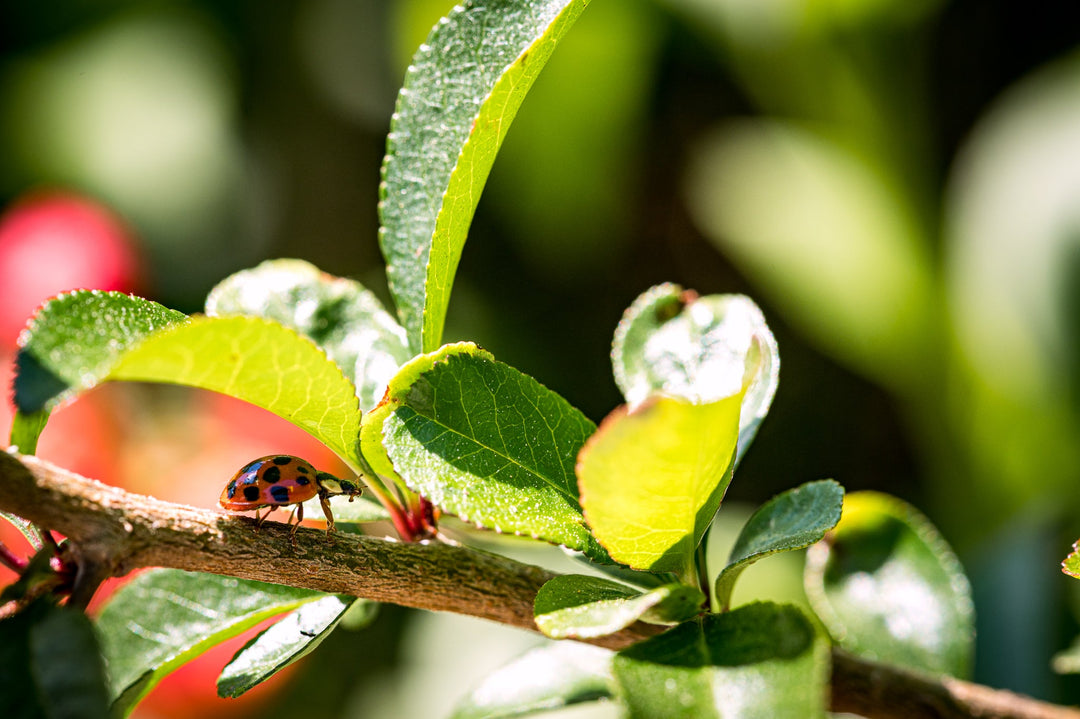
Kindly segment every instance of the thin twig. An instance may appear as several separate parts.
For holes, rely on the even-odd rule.
[[[74,558],[93,583],[110,576],[122,576],[136,568],[157,566],[215,573],[350,595],[427,610],[456,612],[535,631],[532,609],[537,590],[554,575],[545,570],[477,550],[435,542],[412,544],[340,533],[330,544],[321,530],[300,529],[292,546],[285,525],[269,524],[256,533],[253,520],[170,503],[127,492],[72,473],[38,459],[0,452],[0,508],[69,537]],[[856,713],[873,719],[1080,719],[1080,710],[1039,702],[1029,698],[949,678],[927,678],[833,650],[832,711]],[[619,650],[658,632],[657,627],[640,623],[591,643]]]

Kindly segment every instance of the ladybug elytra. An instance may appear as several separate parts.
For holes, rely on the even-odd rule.
[[[338,478],[328,473],[316,470],[309,462],[297,457],[281,454],[264,456],[243,466],[228,483],[222,493],[219,502],[224,509],[237,512],[255,511],[257,522],[260,526],[270,512],[281,506],[295,505],[296,523],[292,523],[293,513],[286,524],[291,524],[290,538],[295,544],[295,535],[303,516],[302,503],[317,496],[327,520],[327,536],[334,531],[335,525],[328,498],[333,495],[348,495],[350,500],[362,494],[363,488],[358,482]],[[261,518],[258,510],[265,507],[269,508]]]

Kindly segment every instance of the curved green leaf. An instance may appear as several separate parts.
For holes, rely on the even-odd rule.
[[[827,682],[830,674],[828,641],[796,606],[757,602],[726,613],[705,615],[702,619],[686,623],[620,652],[613,661],[613,672],[629,717],[653,719],[692,717],[744,717],[748,718],[795,717],[802,719],[825,718],[828,698]]]
[[[471,220],[494,159],[520,104],[554,49],[580,14],[589,0],[544,0],[477,2],[468,0],[439,22],[414,56],[398,98],[382,170],[383,183],[380,189],[380,243],[387,265],[389,284],[414,352],[430,352],[439,346],[452,284]]]
[[[579,454],[577,470],[585,516],[597,539],[614,559],[636,569],[677,572],[689,583],[694,552],[722,499],[730,480],[737,442],[741,393],[716,402],[697,405],[676,397],[658,396],[630,411],[623,407],[609,415]]]
[[[626,311],[616,330],[612,347],[612,361],[616,382],[630,406],[635,407],[654,394],[664,394],[683,398],[695,403],[711,402],[745,390],[742,404],[737,458],[742,457],[767,413],[778,385],[779,359],[777,344],[760,310],[753,301],[743,295],[715,295],[701,297],[674,284],[662,284],[648,290],[637,298]]]
[[[318,592],[215,575],[169,570],[152,570],[140,574],[114,594],[97,619],[96,625],[108,667],[114,709],[126,715],[164,676],[211,647],[248,629],[264,620],[326,596]]]
[[[504,719],[532,714],[590,701],[613,697],[614,691],[610,665],[615,654],[609,650],[575,642],[561,642],[533,649],[488,677],[458,704],[449,719]]]
[[[805,578],[807,594],[813,608],[839,645],[856,654],[921,672],[966,677],[971,670],[973,645],[973,609],[970,586],[956,557],[929,521],[912,507],[895,498],[874,492],[854,492],[845,498],[842,518],[836,528],[808,551]]]
[[[594,638],[611,634],[629,626],[639,619],[656,624],[676,624],[694,616],[701,611],[705,598],[698,588],[677,583],[665,585],[643,592],[605,579],[581,575],[560,575],[546,583],[537,594],[534,604],[535,621],[541,632],[554,639],[573,638]]]
[[[797,488],[781,493],[764,504],[746,522],[731,551],[727,564],[716,580],[715,596],[720,607],[727,610],[735,582],[743,570],[763,557],[780,552],[803,549],[820,540],[840,519],[843,502],[843,487],[833,480],[821,480],[804,484]]]
[[[601,558],[603,554],[585,526],[577,496],[574,459],[595,425],[558,395],[470,343],[460,343],[417,358],[405,365],[391,383],[384,403],[366,417],[362,444],[364,453],[378,472],[394,471],[414,490],[447,512],[484,527],[498,531],[529,535]]]
[[[14,385],[14,402],[19,413],[30,414],[45,410],[51,411],[58,403],[102,381],[121,356],[132,347],[160,329],[182,323],[187,319],[183,314],[147,300],[117,292],[79,291],[60,295],[44,304],[33,318],[23,336],[16,360],[17,373]]]
[[[237,314],[266,317],[294,329],[320,346],[353,382],[362,408],[370,409],[378,403],[397,368],[411,357],[404,330],[383,307],[375,295],[356,281],[332,276],[301,260],[282,259],[266,261],[254,268],[235,273],[218,284],[206,298],[206,313],[211,317]]]
[[[218,696],[236,698],[313,651],[337,625],[355,602],[367,602],[336,595],[328,595],[301,606],[256,636],[237,652],[223,670],[217,681]]]
[[[247,401],[277,414],[310,433],[355,467],[358,463],[356,446],[361,416],[353,385],[324,353],[309,340],[278,323],[254,317],[235,316],[220,318],[196,317],[155,334],[122,355],[108,373],[107,379],[181,384],[216,391]]]

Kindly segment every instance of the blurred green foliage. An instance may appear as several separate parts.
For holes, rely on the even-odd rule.
[[[929,0],[595,0],[553,59],[521,109],[480,204],[451,304],[446,339],[470,339],[554,389],[596,421],[620,402],[608,359],[610,336],[624,308],[646,287],[667,280],[707,293],[744,291],[761,304],[778,340],[785,367],[772,412],[734,479],[729,497],[757,502],[806,480],[835,476],[848,490],[881,488],[921,507],[957,548],[973,579],[979,623],[976,680],[1071,702],[1078,687],[1054,680],[1047,667],[1051,653],[1068,645],[1075,628],[1058,563],[1080,531],[1073,499],[1080,474],[1080,253],[1080,65],[1070,3],[1060,0],[1031,9],[1020,3]],[[35,186],[69,186],[106,201],[131,223],[153,262],[152,298],[190,313],[219,278],[268,257],[296,256],[385,292],[375,210],[380,165],[395,94],[412,51],[451,4],[445,0],[155,3],[14,0],[0,8],[0,197],[5,204]]]

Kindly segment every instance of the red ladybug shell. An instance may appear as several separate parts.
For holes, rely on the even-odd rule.
[[[273,507],[301,503],[318,495],[317,470],[308,462],[300,458],[286,455],[270,455],[253,461],[243,467],[228,483],[222,493],[219,502],[223,508],[235,511],[249,511],[268,506]]]

